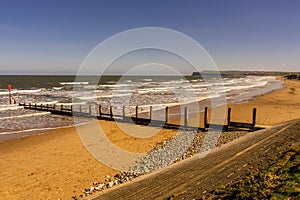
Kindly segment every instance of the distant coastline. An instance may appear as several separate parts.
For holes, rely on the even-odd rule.
[[[237,77],[254,76],[282,76],[299,75],[300,73],[300,72],[293,72],[275,71],[240,71],[236,70],[222,71],[207,71],[205,70],[201,72],[193,72],[191,75],[191,76],[196,77],[201,76],[212,77],[220,74],[223,77]]]

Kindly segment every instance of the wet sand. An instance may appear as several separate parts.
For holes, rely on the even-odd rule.
[[[106,166],[92,157],[82,144],[77,133],[76,127],[56,129],[43,134],[30,136],[14,140],[6,141],[0,143],[0,156],[1,160],[0,171],[1,178],[0,183],[0,199],[70,199],[72,195],[77,195],[81,194],[81,190],[90,186],[95,181],[104,181],[106,175],[114,175],[118,171]],[[296,81],[284,81],[285,88],[256,98],[248,102],[235,105],[229,105],[232,109],[232,120],[237,121],[251,121],[251,112],[253,107],[257,107],[257,124],[264,125],[272,125],[300,117],[300,82]],[[119,147],[125,150],[140,153],[150,151],[155,144],[177,134],[175,130],[163,130],[151,137],[142,139],[133,137],[121,131],[114,122],[106,121],[102,121],[84,125],[83,129],[94,131],[93,127],[99,123],[110,140]]]

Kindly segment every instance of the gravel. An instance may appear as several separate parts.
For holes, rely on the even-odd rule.
[[[127,172],[133,173],[133,172],[141,174],[147,173],[167,166],[175,162],[178,162],[184,159],[191,157],[196,154],[203,153],[208,153],[212,149],[217,146],[227,143],[248,133],[244,131],[226,132],[201,132],[197,133],[190,131],[182,131],[180,134],[173,137],[166,141],[161,142],[154,146],[153,150],[145,155],[140,157],[140,161],[136,165],[131,167]]]
[[[222,132],[215,132],[211,131],[207,132],[199,132],[187,131],[181,130],[181,133],[165,141],[158,143],[154,145],[153,150],[145,155],[140,157],[140,161],[136,163],[136,165],[131,167],[128,171],[117,174],[113,177],[107,176],[104,178],[106,179],[104,183],[98,182],[94,182],[91,187],[83,190],[81,195],[71,197],[75,200],[92,194],[95,192],[102,191],[109,188],[122,183],[127,182],[139,176],[150,172],[167,166],[173,163],[178,162],[185,159],[197,154],[202,153],[207,153],[213,148],[229,142],[242,136],[246,135],[248,132],[244,131]]]

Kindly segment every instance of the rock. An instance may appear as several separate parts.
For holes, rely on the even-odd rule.
[[[99,186],[98,186],[94,188],[96,189],[94,190],[98,191],[102,191],[103,188]]]
[[[169,140],[158,143],[154,146],[153,150],[145,155],[139,157],[140,160],[135,163],[135,165],[130,167],[128,171],[122,172],[115,174],[113,178],[107,174],[105,177],[105,183],[94,182],[92,187],[83,191],[87,196],[94,191],[101,191],[106,188],[110,188],[114,185],[120,184],[131,180],[143,174],[162,168],[171,164],[175,162],[178,162],[199,153],[200,147],[204,150],[208,150],[215,147],[229,142],[246,134],[248,132],[227,132],[220,134],[217,132],[210,132],[210,134],[207,138],[207,133],[201,132],[197,133],[190,131],[182,131],[180,134],[169,139]],[[205,147],[203,144],[203,139],[206,138]]]
[[[82,192],[86,194],[90,194],[90,188],[87,188],[82,191]]]
[[[118,184],[118,180],[114,180],[112,181],[114,185],[117,185]]]
[[[78,198],[75,194],[73,197],[72,195],[72,199],[74,200],[78,200]]]
[[[90,191],[93,192],[95,188],[92,186],[91,185]]]
[[[111,181],[106,184],[106,188],[110,188],[114,185],[113,181]]]
[[[119,179],[119,177],[120,179],[122,175],[120,174],[116,174],[114,177]]]
[[[98,185],[100,183],[98,182],[93,182],[93,185]]]

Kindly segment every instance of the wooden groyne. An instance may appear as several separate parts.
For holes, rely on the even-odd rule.
[[[184,107],[183,120],[183,125],[170,123],[169,118],[170,112],[170,108],[168,107],[165,108],[165,113],[164,120],[158,120],[152,119],[153,113],[153,109],[150,105],[149,112],[149,118],[140,117],[139,108],[137,105],[135,108],[135,114],[128,116],[125,112],[125,106],[122,107],[122,115],[114,114],[114,109],[112,105],[107,108],[108,112],[103,112],[103,109],[101,105],[92,107],[92,105],[88,105],[88,109],[83,110],[83,105],[76,106],[72,105],[67,106],[62,104],[45,104],[19,103],[19,105],[24,107],[24,109],[28,109],[49,112],[53,114],[70,116],[74,116],[90,118],[96,118],[100,120],[119,121],[127,123],[133,123],[141,125],[147,125],[156,127],[160,127],[172,129],[197,129],[197,131],[206,131],[210,128],[215,129],[226,131],[233,129],[246,129],[252,131],[264,128],[256,126],[256,108],[253,108],[252,117],[252,123],[237,122],[231,121],[231,108],[228,108],[227,117],[227,124],[213,124],[208,121],[208,109],[206,106],[204,110],[203,127],[198,127],[188,125],[188,107]]]

